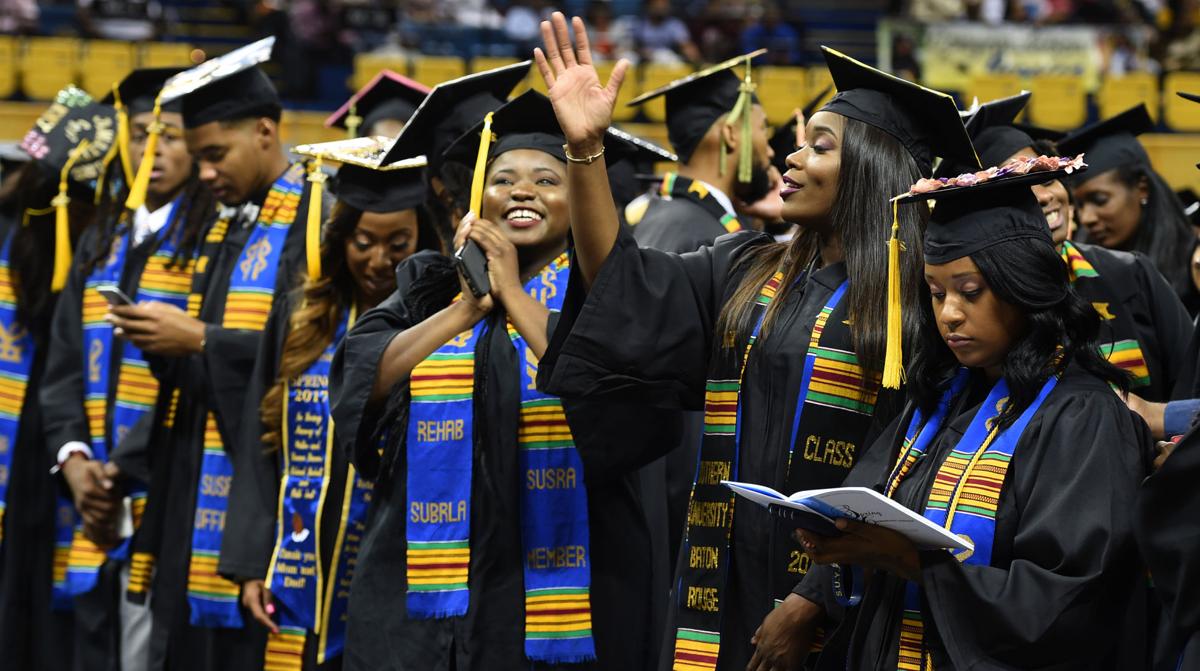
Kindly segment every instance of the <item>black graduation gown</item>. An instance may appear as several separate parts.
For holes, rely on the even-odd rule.
[[[594,664],[553,666],[528,662],[524,650],[524,585],[519,490],[524,478],[518,466],[517,433],[519,398],[516,353],[503,327],[501,312],[492,313],[493,327],[477,349],[472,501],[487,503],[471,506],[470,606],[466,616],[447,619],[409,619],[406,615],[406,453],[408,385],[396,385],[383,420],[367,403],[381,355],[393,336],[446,306],[458,286],[450,261],[424,251],[400,264],[397,292],[359,319],[338,350],[331,372],[331,392],[338,442],[353,453],[361,474],[378,474],[372,509],[351,589],[345,668],[360,671],[475,671],[509,669],[603,669],[612,671],[648,668],[652,658],[647,597],[650,581],[649,540],[630,472],[646,463],[646,444],[670,445],[679,438],[672,414],[562,400],[582,459],[589,506],[592,627],[598,659]],[[378,424],[391,431],[381,464],[373,433]]]
[[[194,627],[188,623],[187,581],[198,481],[201,466],[204,429],[208,412],[213,410],[226,450],[236,449],[236,437],[241,435],[248,386],[262,333],[221,327],[232,274],[256,221],[242,213],[231,222],[224,240],[209,260],[203,295],[200,319],[208,325],[204,353],[158,364],[154,371],[164,383],[160,396],[154,444],[160,447],[152,462],[154,471],[143,531],[152,530],[138,545],[156,556],[151,603],[154,624],[151,639],[151,668],[157,670],[235,671],[260,668],[266,631],[244,612],[242,629]],[[305,266],[305,228],[309,191],[307,185],[286,238],[276,279],[275,296],[282,297],[294,286]],[[181,390],[174,426],[170,429],[161,428],[172,386]],[[252,202],[261,205],[268,192],[262,192]],[[227,535],[234,544],[240,540]]]
[[[686,526],[687,508],[703,433],[704,412],[684,412],[683,435],[677,447],[639,472],[639,482],[643,489],[643,499],[652,538],[654,557],[654,630],[661,632],[666,628],[664,618],[675,564]],[[680,254],[695,251],[703,246],[711,245],[716,238],[726,234],[726,230],[710,212],[694,202],[683,198],[667,200],[656,195],[652,197],[642,220],[632,231],[639,246]]]
[[[921,552],[926,641],[936,669],[1131,669],[1127,661],[1145,659],[1143,629],[1128,625],[1127,611],[1142,612],[1145,582],[1133,538],[1133,508],[1137,483],[1145,471],[1151,440],[1143,422],[1138,422],[1106,384],[1076,367],[1070,367],[1028,424],[1017,445],[1000,499],[990,566],[962,565],[943,550]],[[832,605],[834,619],[842,619],[816,669],[896,669],[905,581],[888,574],[874,575],[859,606],[843,614]],[[969,425],[991,385],[977,376],[949,413],[950,419],[892,498],[913,510],[924,510],[934,475]],[[846,485],[883,487],[911,417],[911,408],[888,429],[847,480]],[[829,571],[824,567],[809,574],[795,592],[830,607]]]
[[[1115,304],[1114,311],[1121,311],[1131,319],[1134,331],[1150,372],[1151,385],[1132,390],[1150,402],[1168,401],[1186,365],[1188,343],[1192,333],[1192,319],[1174,291],[1148,258],[1140,254],[1118,251],[1078,242],[1076,246],[1098,272],[1108,295],[1104,297]],[[1107,330],[1102,330],[1101,339],[1109,342],[1113,339]]]
[[[632,237],[623,233],[585,296],[578,277],[573,274],[559,324],[539,371],[539,386],[560,396],[617,398],[654,407],[698,410],[703,407],[707,363],[714,352],[713,336],[719,312],[742,278],[735,262],[747,251],[772,241],[769,235],[747,231],[719,237],[713,246],[680,256],[637,247]],[[792,415],[796,408],[812,326],[826,301],[846,277],[845,265],[838,263],[815,272],[803,290],[789,292],[770,332],[751,352],[742,387],[741,447],[737,476],[739,480],[783,488],[791,446]],[[753,653],[749,640],[773,605],[773,589],[792,585],[772,585],[776,575],[769,564],[773,535],[779,527],[761,507],[736,503],[726,593],[721,615],[721,643],[718,669],[742,671]],[[873,421],[863,417],[865,440],[850,449],[848,463],[820,453],[795,452],[812,487],[837,485],[870,445],[873,437],[898,410],[894,394],[880,392]],[[673,648],[674,612],[679,605],[673,597],[669,606],[667,637],[660,663],[668,669]],[[686,558],[680,553],[673,584],[677,584]],[[620,333],[620,343],[614,346],[613,333]]]
[[[223,543],[218,572],[236,582],[266,578],[276,539],[279,489],[283,465],[282,451],[268,450],[261,439],[265,431],[259,412],[262,399],[276,381],[281,356],[293,313],[303,298],[297,289],[276,301],[263,333],[254,369],[245,398],[245,413],[241,435],[232,456],[234,472],[225,524],[226,537],[237,541]],[[345,452],[334,449],[332,463],[328,468],[329,483],[325,494],[319,552],[324,576],[328,576],[339,524],[349,460]],[[336,671],[342,667],[340,657],[317,665],[317,638],[310,636],[306,639],[304,669]]]
[[[84,402],[85,384],[82,303],[88,273],[82,262],[94,255],[102,231],[94,225],[83,232],[77,245],[78,253],[56,305],[45,376],[40,393],[49,460],[55,460],[59,449],[69,441],[91,442]],[[118,668],[121,623],[118,608],[120,562],[108,560],[101,569],[96,589],[75,598],[75,618],[76,668],[103,670]],[[127,250],[118,285],[127,296],[135,297],[145,265],[157,248],[158,236],[149,236],[140,244]],[[145,473],[140,465],[146,459],[145,433],[131,431],[119,447],[124,457],[118,465],[125,474],[144,477]],[[111,416],[116,398],[117,377],[125,341],[114,338],[109,359],[110,375],[106,416]],[[110,446],[110,460],[117,451],[117,446]]]
[[[1193,429],[1182,440],[1160,469],[1144,481],[1138,493],[1135,533],[1146,564],[1152,576],[1156,594],[1165,604],[1171,626],[1169,658],[1158,660],[1169,669],[1200,669],[1200,589],[1200,498],[1197,494],[1197,486],[1200,481],[1200,431]]]
[[[66,641],[72,640],[73,618],[71,611],[59,612],[51,610],[51,596],[56,503],[59,493],[66,494],[65,485],[49,472],[56,462],[46,450],[39,390],[45,374],[49,324],[33,324],[35,352],[22,407],[17,442],[9,448],[13,450],[3,526],[3,547],[0,553],[0,650],[4,651],[4,667],[37,671],[58,671],[71,668],[73,648]],[[0,213],[0,228],[3,238],[11,235],[19,224]]]

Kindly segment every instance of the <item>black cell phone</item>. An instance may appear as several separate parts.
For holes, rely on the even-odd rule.
[[[133,305],[134,301],[129,297],[117,286],[109,284],[110,285],[101,285],[97,287],[97,292],[107,300],[110,305],[114,306],[129,305]]]
[[[480,298],[490,293],[491,287],[488,275],[487,259],[485,254],[475,241],[469,239],[462,247],[455,251],[454,258],[456,268],[463,277],[474,296]]]

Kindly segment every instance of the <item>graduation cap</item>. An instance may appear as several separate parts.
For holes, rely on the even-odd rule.
[[[550,155],[566,164],[565,140],[552,105],[546,96],[534,90],[529,90],[496,110],[485,114],[482,120],[454,141],[446,150],[444,160],[473,165],[470,210],[478,216],[487,162],[506,152],[519,149],[533,149]],[[609,166],[624,160],[671,160],[671,153],[650,142],[610,127],[606,133],[604,142]]]
[[[446,148],[467,130],[476,125],[485,114],[499,108],[516,85],[526,77],[532,61],[518,63],[462,77],[436,85],[420,104],[390,148],[383,162],[389,164],[401,159],[425,154],[435,173],[443,158]]]
[[[118,144],[122,166],[127,184],[133,184],[135,177],[129,148],[130,136],[129,120],[132,116],[153,111],[158,94],[166,80],[184,70],[184,68],[141,68],[133,71],[122,80],[114,84],[111,91],[100,101],[104,104],[112,105],[116,111],[118,123]],[[181,112],[182,106],[178,100],[161,106],[161,111]]]
[[[742,153],[739,157],[739,181],[750,182],[752,148],[748,138],[751,108],[757,101],[751,76],[751,63],[753,59],[765,53],[767,49],[760,49],[703,69],[634,98],[627,105],[636,106],[661,96],[665,99],[666,123],[670,142],[682,163],[689,161],[701,141],[715,122],[728,113],[730,122],[739,122],[743,133],[741,143]],[[744,72],[740,74],[733,72],[737,66],[744,66]],[[724,170],[724,150],[721,157]]]
[[[821,46],[825,59],[838,93],[822,109],[859,121],[883,130],[898,140],[914,158],[923,175],[930,174],[934,156],[977,168],[981,166],[953,98],[947,94],[926,88],[883,72],[827,47]]]
[[[895,199],[896,204],[915,203],[936,198],[936,203],[926,228],[924,239],[924,253],[927,263],[940,265],[965,257],[997,244],[1019,239],[1040,240],[1053,249],[1054,244],[1042,210],[1030,187],[1049,180],[1060,179],[1079,169],[1072,168],[1003,176],[969,186],[952,187],[921,193],[909,193]]]
[[[1180,97],[1195,103],[1200,103],[1200,94],[1194,94],[1182,92],[1181,91],[1176,93]],[[1200,170],[1200,162],[1195,166]]]
[[[1073,155],[1084,153],[1092,170],[1098,174],[1126,165],[1149,165],[1149,158],[1136,136],[1153,128],[1153,122],[1145,105],[1141,103],[1112,117],[1083,127],[1065,135],[1057,144],[1060,153]]]
[[[796,150],[796,139],[798,134],[797,120],[794,116],[785,123],[775,129],[768,142],[774,153],[773,164],[782,173],[787,171],[786,161],[787,157]],[[833,85],[831,84],[825,87],[801,108],[801,114],[807,121],[817,109],[819,105],[833,89]]]
[[[430,91],[428,87],[393,71],[385,69],[380,72],[325,121],[325,127],[344,127],[351,138],[358,136],[360,129],[369,129],[380,120],[393,119],[407,122]]]
[[[1026,133],[1011,125],[1016,117],[1025,107],[1031,95],[1027,90],[1016,95],[974,105],[970,111],[964,112],[966,129],[981,163],[985,165],[1001,165],[1020,150],[1033,145],[1034,140]],[[973,172],[978,169],[972,165],[950,160],[943,160],[934,173],[934,177],[950,177],[965,172]]]
[[[310,190],[306,237],[307,264],[310,278],[317,279],[321,276],[320,257],[320,237],[323,185],[328,177],[321,168],[325,160],[342,164],[337,174],[338,198],[356,209],[373,212],[392,212],[414,208],[424,201],[424,188],[420,168],[425,166],[426,162],[423,156],[388,164],[382,163],[391,142],[388,137],[377,136],[297,146],[292,149],[293,153],[313,158],[308,165],[308,180],[314,184]]]
[[[76,192],[98,201],[104,187],[104,178],[108,165],[117,153],[117,125],[116,112],[112,107],[95,102],[87,93],[72,85],[59,91],[54,101],[39,117],[21,142],[21,148],[44,169],[59,178],[58,194],[52,201],[56,216],[56,232],[54,270],[51,287],[54,292],[60,291],[65,284],[72,255],[70,244],[67,207],[71,198],[71,186]]]

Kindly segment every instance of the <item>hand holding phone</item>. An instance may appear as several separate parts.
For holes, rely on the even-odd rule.
[[[98,285],[96,289],[100,295],[104,297],[111,306],[133,305],[134,301],[128,296],[115,284]]]
[[[491,292],[491,285],[488,274],[488,264],[486,255],[474,240],[469,240],[453,254],[456,268],[463,277],[475,298],[482,298]]]

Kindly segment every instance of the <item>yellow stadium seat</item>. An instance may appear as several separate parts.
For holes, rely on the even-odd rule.
[[[433,56],[421,56],[413,61],[413,79],[428,86],[433,87],[443,82],[458,78],[466,74],[466,68],[463,60],[457,57]]]
[[[27,96],[36,100],[50,100],[67,84],[76,83],[80,49],[80,40],[74,38],[54,37],[44,37],[27,39],[25,50],[22,56],[20,66],[22,89]]]
[[[192,65],[191,56],[193,49],[191,45],[183,43],[165,42],[150,42],[143,45],[141,59],[141,67],[151,68],[166,67],[188,67]]]
[[[1014,95],[1020,92],[1023,88],[1021,80],[1017,75],[1008,73],[985,73],[971,77],[968,90],[963,92],[961,103],[964,108],[969,108],[975,98],[981,103]]]
[[[802,67],[763,66],[754,74],[757,85],[757,95],[763,106],[769,121],[773,124],[782,124],[790,117],[795,109],[803,106],[808,99],[807,92],[808,74]]]
[[[84,44],[85,54],[80,63],[80,86],[95,98],[101,98],[109,92],[114,84],[118,82],[136,67],[136,57],[134,46],[127,42],[100,40],[94,40]]]
[[[1076,76],[1054,75],[1040,75],[1031,78],[1030,85],[1032,95],[1028,108],[1029,121],[1035,125],[1058,130],[1075,128],[1083,124],[1087,118],[1087,110],[1086,91],[1082,79]]]
[[[0,98],[8,98],[16,92],[17,72],[17,62],[18,44],[15,38],[8,36],[0,36]]]
[[[619,93],[613,113],[613,120],[619,122],[631,120],[636,116],[637,109],[626,104],[636,96],[635,76],[637,72],[631,67],[626,71],[624,83]],[[596,64],[597,73],[601,84],[607,84],[616,62],[602,62]],[[534,71],[530,73],[530,79],[543,80],[540,72]],[[541,82],[543,89],[545,81]]]
[[[470,72],[475,73],[481,72],[519,63],[518,59],[503,57],[487,57],[479,56],[471,59],[471,67]]]
[[[674,80],[684,77],[693,72],[691,67],[684,65],[648,64],[642,67],[640,92],[650,92],[667,84]],[[662,95],[641,106],[648,118],[653,121],[660,122],[665,120],[665,103]]]
[[[377,55],[366,53],[355,54],[354,67],[350,88],[356,92],[372,80],[381,70],[386,69],[405,75],[409,74],[409,63],[403,56],[389,55]]]
[[[1164,80],[1162,93],[1163,111],[1166,124],[1172,129],[1177,131],[1194,132],[1200,131],[1200,105],[1179,97],[1176,92],[1200,93],[1200,72],[1173,72],[1168,74]]]
[[[1108,118],[1140,103],[1145,103],[1152,117],[1157,120],[1159,116],[1159,105],[1160,99],[1157,79],[1155,75],[1148,73],[1132,73],[1119,77],[1104,77],[1097,96],[1100,118]]]
[[[826,67],[813,67],[808,70],[807,85],[801,106],[811,101],[820,93],[824,91],[833,84],[831,75]],[[837,92],[832,88],[829,89],[818,103],[816,107],[818,108],[830,99]]]

